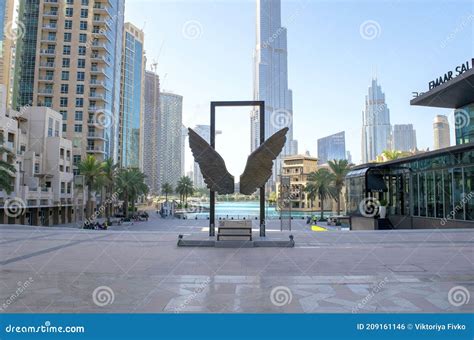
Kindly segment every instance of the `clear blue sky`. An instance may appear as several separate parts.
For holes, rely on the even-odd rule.
[[[375,70],[389,106],[392,124],[411,123],[416,127],[419,148],[433,147],[432,122],[436,114],[451,114],[452,110],[412,107],[408,104],[414,91],[426,91],[431,80],[474,56],[474,2],[465,0],[439,1],[346,1],[282,0],[282,23],[288,30],[289,68],[289,84],[294,96],[294,127],[300,153],[308,150],[316,156],[317,139],[342,130],[346,130],[346,148],[352,152],[354,162],[360,162],[361,115],[368,86]],[[156,59],[163,88],[184,96],[183,122],[187,126],[209,123],[209,101],[214,100],[252,100],[253,82],[253,55],[255,40],[256,1],[182,1],[126,0],[125,19],[145,30],[145,48],[149,63]],[[237,177],[243,168],[250,147],[249,140],[248,110],[228,110],[219,115],[217,124],[224,134],[217,139],[217,147],[224,157],[231,172]],[[361,35],[360,26],[368,20],[375,21],[378,26],[375,39],[367,40]],[[188,152],[186,170],[190,169],[191,159]]]

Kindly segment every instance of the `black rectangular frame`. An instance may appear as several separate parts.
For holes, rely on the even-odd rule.
[[[259,107],[260,125],[260,145],[264,143],[265,139],[265,101],[212,101],[210,104],[210,146],[215,149],[215,121],[216,107],[239,107],[246,106]],[[266,232],[265,229],[265,185],[260,188],[260,237],[265,237]],[[215,192],[210,190],[210,201],[209,236],[214,238],[215,234]]]

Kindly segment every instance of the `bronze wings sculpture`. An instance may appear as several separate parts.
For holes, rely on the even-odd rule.
[[[281,152],[286,141],[286,135],[289,129],[287,127],[280,130],[274,134],[249,155],[244,172],[240,177],[240,194],[249,195],[255,192],[257,188],[262,187],[268,180],[272,174],[273,162]],[[204,181],[209,189],[220,194],[229,194],[234,193],[234,177],[227,171],[225,163],[223,159],[215,149],[193,130],[189,127],[189,144],[195,160],[199,165]]]

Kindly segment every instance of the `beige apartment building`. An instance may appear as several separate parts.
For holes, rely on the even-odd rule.
[[[320,168],[328,168],[328,165],[319,166],[317,158],[304,155],[295,155],[293,156],[289,156],[282,159],[282,175],[279,179],[276,186],[277,198],[277,207],[282,205],[281,202],[281,178],[285,177],[289,179],[290,187],[289,196],[290,198],[291,210],[297,212],[318,212],[320,208],[320,201],[317,197],[312,203],[304,189],[308,183],[308,175],[312,172],[316,171]],[[335,199],[329,199],[324,201],[324,207],[325,211],[335,211],[337,206]],[[343,196],[344,190],[341,196],[341,211],[345,211],[345,200]]]
[[[82,0],[71,1],[49,0],[39,0],[38,8],[20,1],[19,12],[19,20],[23,22],[28,39],[19,39],[17,43],[13,106],[17,109],[30,105],[50,108],[60,113],[62,117],[60,128],[66,138],[72,141],[72,156],[75,165],[87,155],[93,155],[100,160],[109,157],[116,157],[118,143],[116,139],[118,127],[120,74],[120,65],[122,49],[123,19],[124,0],[111,1],[105,0],[96,1]],[[37,32],[36,36],[29,36],[32,32]]]

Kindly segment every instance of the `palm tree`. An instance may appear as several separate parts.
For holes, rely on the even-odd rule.
[[[398,159],[402,157],[403,155],[401,151],[395,150],[384,150],[381,155],[381,159],[385,161],[389,161]]]
[[[191,178],[187,176],[184,176],[179,179],[177,184],[176,191],[180,196],[180,200],[184,202],[184,206],[187,206],[187,198],[194,193],[195,190]]]
[[[314,192],[315,195],[317,195],[320,201],[321,219],[324,219],[324,200],[330,198],[335,197],[335,191],[333,185],[335,175],[325,168],[321,168],[316,171],[309,174],[308,177],[308,184],[305,189],[309,193]]]
[[[13,184],[12,186],[12,181],[14,177],[13,175],[16,171],[15,166],[6,161],[3,160],[5,154],[7,158],[9,157],[13,158],[14,154],[3,146],[4,141],[2,133],[0,135],[0,190],[4,190],[6,193],[10,194],[14,189]]]
[[[304,189],[304,190],[307,194],[308,199],[310,200],[311,206],[311,214],[313,214],[314,201],[318,195],[317,187],[312,183],[308,183]]]
[[[342,190],[344,186],[345,182],[345,178],[350,169],[350,166],[347,160],[335,160],[327,162],[334,176],[335,199],[337,203],[337,215],[340,215],[341,197]]]
[[[102,165],[93,155],[88,155],[85,159],[78,164],[79,173],[84,176],[84,180],[88,191],[87,206],[86,210],[88,219],[92,216],[92,191],[96,189],[101,177],[102,173]]]
[[[116,184],[122,196],[124,202],[123,207],[125,215],[128,219],[129,202],[131,202],[131,206],[133,213],[135,210],[135,201],[140,195],[144,195],[148,193],[148,187],[145,183],[145,175],[136,168],[129,168],[125,169],[120,169],[116,177]]]
[[[115,181],[116,173],[117,175],[118,164],[114,164],[113,159],[108,157],[102,164],[102,174],[101,178],[105,189],[105,195],[107,199],[105,201],[106,206],[105,209],[105,214],[108,221],[112,213],[113,204],[113,200],[112,196],[114,191]]]
[[[162,193],[164,193],[166,198],[166,201],[168,201],[168,195],[172,193],[173,193],[173,188],[171,184],[167,182],[162,185]]]

